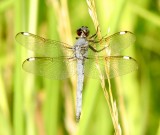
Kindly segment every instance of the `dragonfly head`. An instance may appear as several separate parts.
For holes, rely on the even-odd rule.
[[[89,30],[87,26],[83,26],[77,30],[77,35],[80,37],[87,37],[89,34]]]

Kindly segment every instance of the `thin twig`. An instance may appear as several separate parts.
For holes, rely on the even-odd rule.
[[[72,45],[72,37],[70,24],[69,13],[68,14],[67,0],[59,0],[61,1],[53,0],[48,0],[49,4],[51,4],[52,5],[55,12],[57,16],[58,26],[57,28],[58,30],[61,41],[65,41],[67,43]],[[69,111],[74,109],[72,107],[72,100],[69,100],[68,96],[70,96],[68,91],[65,91],[63,92],[67,94],[64,94],[65,96],[67,95],[67,98],[65,100],[66,111],[65,124],[67,129],[70,135],[75,134],[76,129],[76,125],[74,117],[74,113],[73,113]],[[76,79],[72,77],[71,80],[72,86],[75,91],[76,88],[76,84],[75,86]],[[72,68],[68,68],[68,71],[71,72]],[[66,52],[63,52],[68,55],[70,55]],[[70,107],[67,106],[71,105]],[[67,88],[63,89],[66,90],[66,89]],[[72,109],[70,109],[71,107]],[[74,94],[75,96],[75,93]]]
[[[121,135],[121,129],[120,125],[118,121],[118,112],[117,108],[116,103],[113,99],[111,87],[111,83],[108,75],[109,75],[108,69],[106,68],[106,73],[109,86],[109,91],[107,91],[105,84],[105,79],[103,74],[102,73],[98,64],[98,56],[97,58],[97,63],[96,65],[99,72],[101,83],[102,88],[104,93],[105,98],[108,104],[109,109],[111,116],[113,124],[115,131],[115,135]],[[99,27],[98,31],[97,35],[98,33],[98,38],[101,39],[102,37],[100,31],[99,23],[97,17],[95,4],[94,0],[86,0],[86,1],[88,5],[88,7],[89,13],[91,17],[95,27],[97,30],[97,27]],[[106,67],[108,66],[104,66]]]

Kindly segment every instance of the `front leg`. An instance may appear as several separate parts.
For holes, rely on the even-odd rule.
[[[97,50],[93,47],[90,45],[89,46],[89,47],[92,51],[97,52],[97,53],[102,51],[106,49],[108,47],[105,47],[99,50]]]
[[[97,38],[97,34],[99,30],[99,24],[97,27],[96,33],[89,37],[89,39],[93,39],[92,38],[96,39]]]

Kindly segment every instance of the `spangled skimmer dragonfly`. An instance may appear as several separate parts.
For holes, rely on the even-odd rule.
[[[98,41],[97,37],[97,33],[89,37],[89,30],[87,26],[83,26],[76,31],[78,36],[74,46],[69,45],[65,43],[53,40],[43,38],[39,36],[26,32],[21,32],[16,35],[16,39],[20,44],[26,48],[35,52],[37,57],[31,57],[25,60],[22,65],[24,70],[28,72],[48,78],[53,79],[63,79],[71,77],[77,73],[77,91],[76,116],[76,120],[79,121],[81,113],[82,99],[82,92],[84,79],[84,75],[94,78],[99,78],[99,71],[97,68],[97,64],[101,72],[104,76],[104,78],[111,78],[119,76],[124,75],[130,72],[138,69],[138,66],[136,60],[128,56],[121,56],[118,54],[129,46],[135,41],[135,37],[133,33],[126,31],[119,32],[107,37],[104,37]]]

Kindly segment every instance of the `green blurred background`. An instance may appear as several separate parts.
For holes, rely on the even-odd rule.
[[[110,135],[114,134],[114,130],[107,103],[104,96],[99,80],[94,80],[86,77],[85,81],[83,95],[83,104],[82,119],[78,125],[75,121],[75,100],[76,82],[75,77],[61,81],[50,80],[27,73],[22,68],[22,62],[33,54],[15,42],[15,35],[19,32],[24,31],[36,34],[44,37],[62,41],[72,45],[75,41],[76,33],[76,29],[83,25],[89,26],[92,35],[96,31],[88,11],[86,0],[77,1],[73,0],[32,0],[28,1],[24,0],[0,0],[0,135],[85,135]],[[139,70],[130,74],[118,78],[119,82],[118,85],[114,79],[111,80],[113,96],[116,101],[119,114],[119,119],[123,135],[160,135],[160,47],[160,1],[158,0],[96,0],[95,2],[102,35],[105,35],[110,28],[110,34],[124,30],[132,31],[136,36],[136,40],[135,44],[127,49],[122,53],[136,59],[139,65]]]

